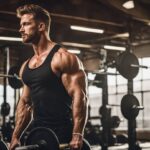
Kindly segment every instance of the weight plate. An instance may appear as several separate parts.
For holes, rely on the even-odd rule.
[[[1,115],[4,116],[8,116],[10,112],[10,107],[9,103],[5,102],[6,103],[2,103],[1,106]]]
[[[22,87],[23,85],[21,81],[22,80],[16,79],[18,78],[14,76],[17,75],[18,77],[19,73],[19,69],[20,70],[19,66],[14,66],[10,68],[8,74],[13,76],[15,77],[10,77],[8,78],[8,82],[11,87],[15,89],[18,89]]]
[[[135,109],[138,105],[139,107],[139,102],[137,98],[133,95],[132,94],[128,94],[124,96],[123,97],[121,101],[121,111],[123,115],[126,119],[131,120],[135,119],[138,115],[139,113],[139,109]]]
[[[116,58],[116,67],[120,74],[127,79],[131,79],[135,78],[139,71],[139,67],[132,67],[131,65],[134,64],[132,65],[136,65],[138,66],[139,64],[138,58],[132,53],[126,51],[122,53]]]
[[[90,145],[88,141],[84,139],[83,141],[83,145],[81,150],[91,150],[91,149]]]
[[[8,150],[7,146],[6,145],[1,139],[0,141],[0,150]]]
[[[121,121],[119,117],[120,116],[111,116],[111,121],[110,125],[111,123],[111,128],[115,128],[119,127],[119,125]]]
[[[58,139],[55,134],[51,129],[42,127],[38,127],[38,128],[33,129],[29,134],[25,142],[25,145],[33,145],[38,144],[40,145],[40,149],[38,150],[59,150],[59,143]],[[40,143],[47,143],[42,145],[43,144]]]

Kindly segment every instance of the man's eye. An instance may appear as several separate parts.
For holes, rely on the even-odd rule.
[[[24,23],[24,25],[29,25],[31,23]]]

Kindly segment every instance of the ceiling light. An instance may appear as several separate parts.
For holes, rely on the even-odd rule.
[[[83,31],[86,32],[99,33],[101,34],[104,33],[104,30],[100,29],[90,28],[79,26],[72,25],[69,27],[73,30]]]
[[[22,38],[12,37],[8,37],[0,36],[0,40],[7,41],[22,41]]]
[[[134,8],[134,4],[133,0],[129,0],[125,2],[125,4],[124,2],[122,6],[127,9],[133,9]]]
[[[127,49],[124,47],[115,46],[109,45],[104,45],[104,49],[117,50],[121,51],[125,51]]]
[[[80,54],[81,51],[77,49],[69,49],[67,50],[71,53],[77,54]]]
[[[88,44],[75,43],[69,42],[62,42],[63,45],[76,47],[87,48],[91,48],[92,46]]]
[[[121,33],[116,35],[116,39],[117,37],[120,38],[118,37],[122,38],[126,38],[129,37],[129,33],[127,32],[125,33]]]

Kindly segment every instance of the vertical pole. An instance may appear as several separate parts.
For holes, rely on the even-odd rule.
[[[3,72],[5,74],[7,74],[8,70],[9,62],[9,49],[10,48],[6,47],[4,49],[4,57]],[[3,101],[4,107],[6,107],[7,101],[7,79],[5,76],[3,79],[3,99],[4,97]],[[7,140],[7,136],[5,135],[7,134],[6,131],[7,133],[6,128],[6,116],[4,112],[3,116],[3,120],[2,131],[4,140],[8,141]]]
[[[14,89],[14,105],[13,116],[15,116],[16,107],[17,95],[17,89]]]
[[[107,73],[107,69],[105,70],[106,74],[103,75],[103,79],[102,83],[103,81],[102,87],[103,91],[102,89],[102,102],[101,113],[102,115],[101,117],[102,129],[103,127],[102,132],[102,150],[108,150],[108,148],[110,140],[111,133],[110,122],[111,113],[111,109],[112,108],[108,107],[108,84]]]
[[[8,63],[7,65],[8,61],[8,58],[7,58],[9,54],[8,51],[9,51],[8,48],[5,48],[4,51],[4,58],[3,69],[3,73],[6,74],[7,74],[7,69]],[[7,100],[7,78],[4,77],[3,80],[3,103],[6,104]],[[6,117],[4,114],[3,116],[3,125],[5,126],[6,121]]]
[[[140,150],[141,149],[137,143],[136,140],[137,139],[136,136],[137,136],[136,133],[136,119],[131,119],[133,120],[128,120],[128,138],[129,150]],[[129,80],[128,78],[128,94],[133,94],[133,80],[131,79]]]

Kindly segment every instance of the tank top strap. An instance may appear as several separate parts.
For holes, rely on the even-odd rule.
[[[50,62],[51,61],[53,56],[55,53],[56,52],[58,51],[61,46],[58,44],[56,44],[52,49],[48,55],[46,59],[46,62]]]

